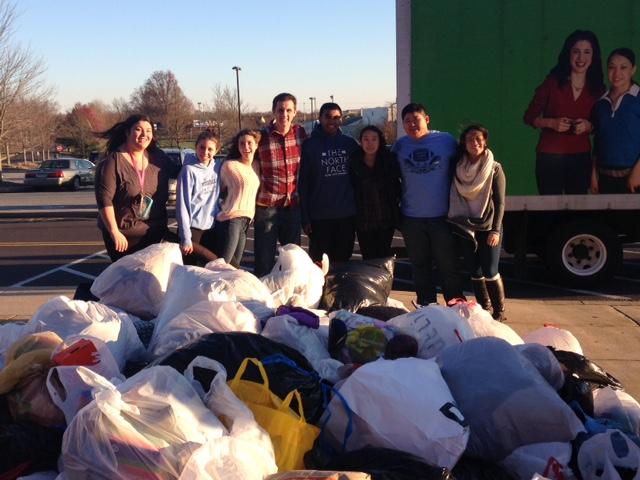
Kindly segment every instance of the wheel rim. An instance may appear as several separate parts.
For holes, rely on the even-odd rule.
[[[603,241],[596,236],[589,234],[580,234],[570,238],[564,245],[562,252],[562,262],[565,268],[572,274],[583,277],[591,276],[602,270],[607,260],[607,250]]]

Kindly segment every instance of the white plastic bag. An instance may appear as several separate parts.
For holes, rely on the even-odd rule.
[[[337,382],[341,378],[337,371],[345,364],[331,357],[326,347],[326,337],[317,329],[313,329],[300,324],[293,318],[289,314],[270,318],[261,333],[264,336],[293,348],[303,354],[311,364],[320,377],[327,380],[332,383]]]
[[[282,305],[289,305],[307,308],[317,308],[321,298],[326,274],[329,267],[328,257],[323,254],[322,268],[317,266],[300,246],[293,244],[288,244],[279,248],[278,258],[271,272],[260,279],[273,294],[276,307]]]
[[[415,338],[418,343],[418,358],[428,359],[435,357],[445,346],[454,345],[476,337],[470,327],[453,311],[448,307],[433,305],[429,305],[412,312],[395,317],[386,323],[396,328],[401,332]]]
[[[636,435],[640,435],[640,404],[630,395],[622,390],[615,390],[608,386],[593,391],[594,407],[594,416],[597,418],[606,418],[614,421],[618,423],[623,431]]]
[[[227,384],[227,374],[223,365],[210,358],[198,356],[189,365],[185,371],[184,375],[200,393],[209,409],[222,420],[230,433],[222,437],[213,439],[198,449],[189,460],[182,473],[179,480],[261,480],[267,475],[277,472],[272,442],[267,432],[258,425],[252,413],[244,403],[238,399]],[[216,374],[207,392],[203,390],[199,383],[194,377],[193,371],[195,367],[213,370]]]
[[[149,246],[144,249],[121,258],[107,267],[95,280],[91,288],[92,294],[98,297],[102,303],[121,308],[128,312],[145,319],[149,319],[158,315],[173,270],[176,265],[182,265],[182,257],[178,243],[160,243]]]
[[[524,343],[521,337],[507,324],[494,320],[489,312],[485,310],[475,302],[459,302],[449,308],[466,320],[476,337],[486,337],[490,336],[500,338],[506,341],[512,345],[516,345]]]
[[[56,333],[64,340],[73,335],[86,335],[104,341],[118,363],[121,371],[128,360],[134,360],[144,358],[145,351],[133,324],[134,317],[127,313],[113,309],[100,303],[71,300],[64,296],[58,296],[43,304],[23,328],[21,336],[44,331],[52,331]]]
[[[345,447],[347,451],[356,450],[367,446],[389,448],[413,454],[421,458],[427,463],[452,469],[465,450],[469,434],[469,429],[434,361],[414,358],[403,358],[395,360],[379,360],[363,365],[344,381],[339,390],[352,411],[353,431],[346,441]],[[323,418],[327,422],[325,427],[330,441],[338,448],[343,444],[349,417],[340,398],[334,395]]]
[[[88,368],[81,366],[58,366],[49,370],[47,378],[47,388],[52,401],[64,413],[67,425],[69,425],[79,410],[88,404],[93,400],[92,393],[93,389],[97,387],[101,389],[108,388],[115,383],[120,383],[124,378],[112,378],[110,381]]]
[[[255,333],[259,333],[259,323],[251,311],[238,302],[228,301],[216,301],[204,300],[186,309],[171,319],[159,321],[154,330],[148,350],[150,357],[154,359],[171,352],[194,341],[204,335],[212,333],[222,333],[238,331]]]
[[[583,355],[583,350],[578,340],[570,331],[546,324],[545,326],[526,334],[522,337],[523,341],[527,343],[538,343],[542,345],[554,347],[557,350],[568,351]]]
[[[160,325],[172,319],[180,313],[202,301],[223,301],[236,300],[234,295],[230,293],[231,287],[227,282],[219,278],[218,274],[204,268],[195,266],[177,266],[174,270],[161,308],[156,321]]]
[[[284,344],[295,349],[304,355],[307,360],[313,365],[315,370],[316,365],[320,360],[331,358],[329,353],[323,344],[321,339],[316,330],[303,325],[299,325],[296,319],[288,314],[269,318],[262,331],[262,335],[273,340]]]
[[[269,308],[273,308],[274,304],[271,293],[267,287],[254,275],[246,270],[238,269],[224,262],[224,259],[219,258],[206,264],[205,269],[215,273],[219,279],[226,281],[229,285],[229,292],[235,297],[236,301],[257,301]]]
[[[572,451],[572,445],[568,442],[551,442],[526,445],[516,449],[499,463],[508,473],[518,480],[530,480],[536,473],[543,474],[547,473],[545,478],[556,480],[570,480],[575,478],[572,471],[568,465],[571,459]],[[561,471],[561,477],[552,471]],[[552,472],[546,472],[548,467]],[[554,462],[555,466],[549,464]]]
[[[63,435],[62,456],[65,477],[71,480],[90,478],[127,480],[133,478],[166,479],[178,477],[194,452],[211,440],[221,437],[226,430],[215,416],[204,404],[189,382],[175,369],[165,366],[154,366],[141,371],[118,386],[94,391],[94,401],[78,412]]]
[[[585,441],[580,447],[577,457],[578,468],[584,479],[615,480],[622,480],[615,467],[622,467],[636,471],[633,480],[640,480],[640,448],[619,430],[608,430],[604,433],[597,434]]]

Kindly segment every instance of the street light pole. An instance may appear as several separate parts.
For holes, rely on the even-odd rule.
[[[238,127],[240,131],[242,129],[241,122],[241,104],[239,86],[239,72],[242,68],[238,66],[233,66],[231,70],[235,70],[236,74],[237,86],[237,93],[238,115]]]

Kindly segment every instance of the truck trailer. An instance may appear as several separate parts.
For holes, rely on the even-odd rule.
[[[609,51],[625,45],[640,54],[640,1],[620,0],[607,4],[594,0],[570,1],[526,1],[490,0],[480,3],[463,0],[441,2],[430,0],[396,0],[397,106],[399,112],[406,103],[417,102],[425,104],[431,119],[430,128],[450,132],[456,137],[467,124],[478,123],[485,125],[490,133],[489,143],[497,161],[503,165],[507,180],[507,193],[503,245],[506,251],[515,255],[517,275],[526,276],[527,254],[540,255],[554,279],[565,285],[586,287],[605,281],[613,276],[621,265],[624,244],[640,241],[640,194],[602,195],[537,195],[535,180],[535,150],[539,132],[524,123],[523,116],[535,90],[555,63],[564,40],[574,30],[591,30],[598,36],[604,62]]]

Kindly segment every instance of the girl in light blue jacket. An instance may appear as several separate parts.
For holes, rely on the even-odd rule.
[[[219,140],[213,131],[205,130],[198,137],[196,141],[196,156],[191,155],[186,158],[178,178],[176,214],[180,241],[180,247],[184,257],[185,264],[203,264],[217,258],[213,252],[214,240],[213,226],[218,207],[218,201],[220,190],[219,178],[220,164],[216,164],[214,157],[219,147]]]

